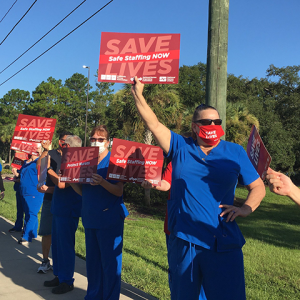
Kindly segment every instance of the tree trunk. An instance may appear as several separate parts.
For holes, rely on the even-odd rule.
[[[144,197],[145,205],[150,207],[151,199],[151,189],[145,189],[144,192]],[[151,145],[152,141],[152,132],[147,128],[145,131],[144,139],[144,143],[150,145]]]
[[[11,148],[9,151],[9,165],[11,165]]]
[[[150,193],[151,189],[144,189],[144,197],[145,205],[149,207],[150,207],[151,197],[150,198]]]
[[[145,130],[144,141],[144,143],[150,145],[152,144],[152,136],[153,138],[152,133],[148,128]]]

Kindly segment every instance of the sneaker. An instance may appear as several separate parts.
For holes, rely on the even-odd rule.
[[[49,281],[45,281],[44,284],[45,287],[54,287],[59,286],[59,280],[57,276],[55,278]]]
[[[21,239],[18,240],[18,244],[27,245],[29,244],[29,241],[26,240],[21,238]]]
[[[15,229],[15,227],[12,228],[7,231],[11,233],[17,232],[21,232],[22,230],[23,229],[19,230]]]
[[[52,293],[55,294],[63,294],[73,290],[74,289],[74,285],[73,284],[71,285],[66,284],[68,283],[63,282],[56,287],[52,289]]]
[[[43,259],[42,262],[41,266],[38,268],[37,272],[40,273],[46,274],[48,270],[51,270],[52,269],[52,265],[51,267],[49,259]]]

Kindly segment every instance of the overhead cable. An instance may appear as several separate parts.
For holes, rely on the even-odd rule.
[[[115,0],[112,0],[107,3],[91,16],[83,22],[70,32],[57,42],[45,51],[40,55],[33,60],[21,69],[6,80],[0,84],[0,86],[1,86],[12,78],[23,70],[35,61],[46,53],[51,49],[54,47],[68,36],[75,31],[85,23],[93,17],[98,13],[112,2]]]
[[[25,51],[17,58],[5,68],[0,72],[0,74],[2,73],[13,64],[19,59],[32,48],[38,43],[45,37],[60,24],[76,10],[85,2],[87,1],[85,0],[82,2],[74,9],[67,15],[58,23],[53,27],[43,36],[36,42],[30,47]]]
[[[16,0],[9,9],[4,16],[0,21],[0,23],[1,23],[9,12],[17,1],[18,0]]]
[[[6,39],[14,29],[26,15],[31,9],[37,1],[37,0],[34,1],[34,2],[22,17],[15,25],[7,35],[2,41],[0,44],[0,47]]]

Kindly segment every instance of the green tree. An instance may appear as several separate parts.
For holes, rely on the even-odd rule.
[[[116,93],[110,107],[114,113],[115,119],[119,125],[123,126],[117,129],[117,133],[120,135],[119,138],[128,139],[132,139],[138,142],[142,142],[146,144],[152,144],[153,140],[152,134],[142,121],[136,110],[133,98],[131,94],[131,85],[125,85],[123,89]],[[177,88],[173,85],[145,85],[143,94],[147,101],[147,102],[157,116],[159,120],[169,128],[176,130],[178,126],[178,116],[181,110],[181,106]],[[145,190],[145,201],[146,205],[150,206],[150,190]],[[111,118],[109,122],[115,122]]]
[[[259,124],[258,120],[254,115],[250,114],[245,104],[241,102],[237,102],[235,103],[227,103],[226,112],[226,140],[239,144],[246,148],[248,139],[251,131],[252,125],[255,125],[259,131]]]
[[[0,141],[1,157],[5,158],[5,160],[9,162],[10,165],[11,163],[11,153],[10,146],[15,127],[15,123],[10,124],[2,125],[0,129]]]

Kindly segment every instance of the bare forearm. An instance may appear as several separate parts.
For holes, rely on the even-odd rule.
[[[171,186],[170,183],[165,180],[162,180],[161,182],[161,186],[154,186],[153,188],[157,189],[155,190],[163,191],[167,191],[169,190]]]
[[[249,189],[249,193],[247,199],[243,205],[242,207],[249,210],[249,214],[257,209],[257,208],[260,204],[266,193],[264,185],[262,181],[260,182],[262,183],[257,185],[251,189]]]
[[[291,191],[288,196],[291,200],[292,200],[297,204],[300,206],[300,189],[296,186],[293,184],[291,187]]]

